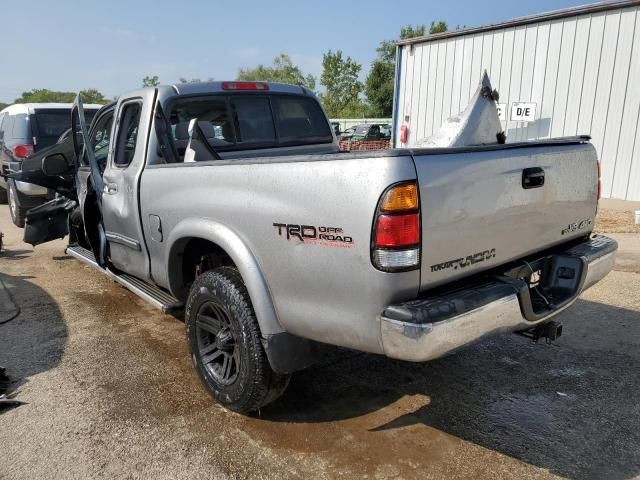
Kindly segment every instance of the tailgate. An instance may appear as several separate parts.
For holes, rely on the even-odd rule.
[[[422,290],[515,260],[524,256],[587,234],[592,230],[596,215],[598,179],[596,151],[591,144],[584,142],[562,143],[551,141],[522,144],[450,150],[414,151],[422,208],[422,241],[421,286]],[[538,185],[543,174],[545,183]]]

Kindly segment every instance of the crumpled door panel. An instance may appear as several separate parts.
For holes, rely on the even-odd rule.
[[[62,197],[58,197],[46,203],[28,211],[26,215],[26,223],[24,231],[24,241],[34,246],[54,240],[63,238],[69,233],[68,220],[70,213],[75,209],[77,205],[76,201]]]

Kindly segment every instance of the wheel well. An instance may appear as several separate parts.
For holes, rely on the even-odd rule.
[[[211,241],[199,238],[186,238],[180,240],[174,248],[174,254],[172,254],[174,275],[170,275],[175,279],[175,284],[172,280],[172,290],[177,297],[184,300],[188,294],[189,289],[196,277],[205,271],[214,269],[221,266],[235,266],[235,264],[226,252],[218,245]]]

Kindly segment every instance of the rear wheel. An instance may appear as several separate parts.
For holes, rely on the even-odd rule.
[[[10,213],[12,221],[17,227],[23,228],[25,225],[25,221],[26,211],[19,205],[19,199],[14,182],[8,182],[8,200]]]
[[[186,329],[193,362],[200,377],[207,390],[221,403],[231,410],[243,413],[254,411],[278,398],[285,390],[290,376],[276,374],[271,368],[262,345],[260,332],[247,290],[238,271],[231,267],[221,267],[204,273],[192,284],[185,312]]]

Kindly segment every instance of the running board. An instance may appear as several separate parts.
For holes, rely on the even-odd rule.
[[[117,273],[107,269],[104,269],[98,265],[92,252],[80,246],[70,246],[66,248],[66,253],[71,256],[92,267],[97,269],[138,296],[165,313],[174,313],[183,309],[184,303],[165,291],[154,285],[148,283],[125,273]]]

